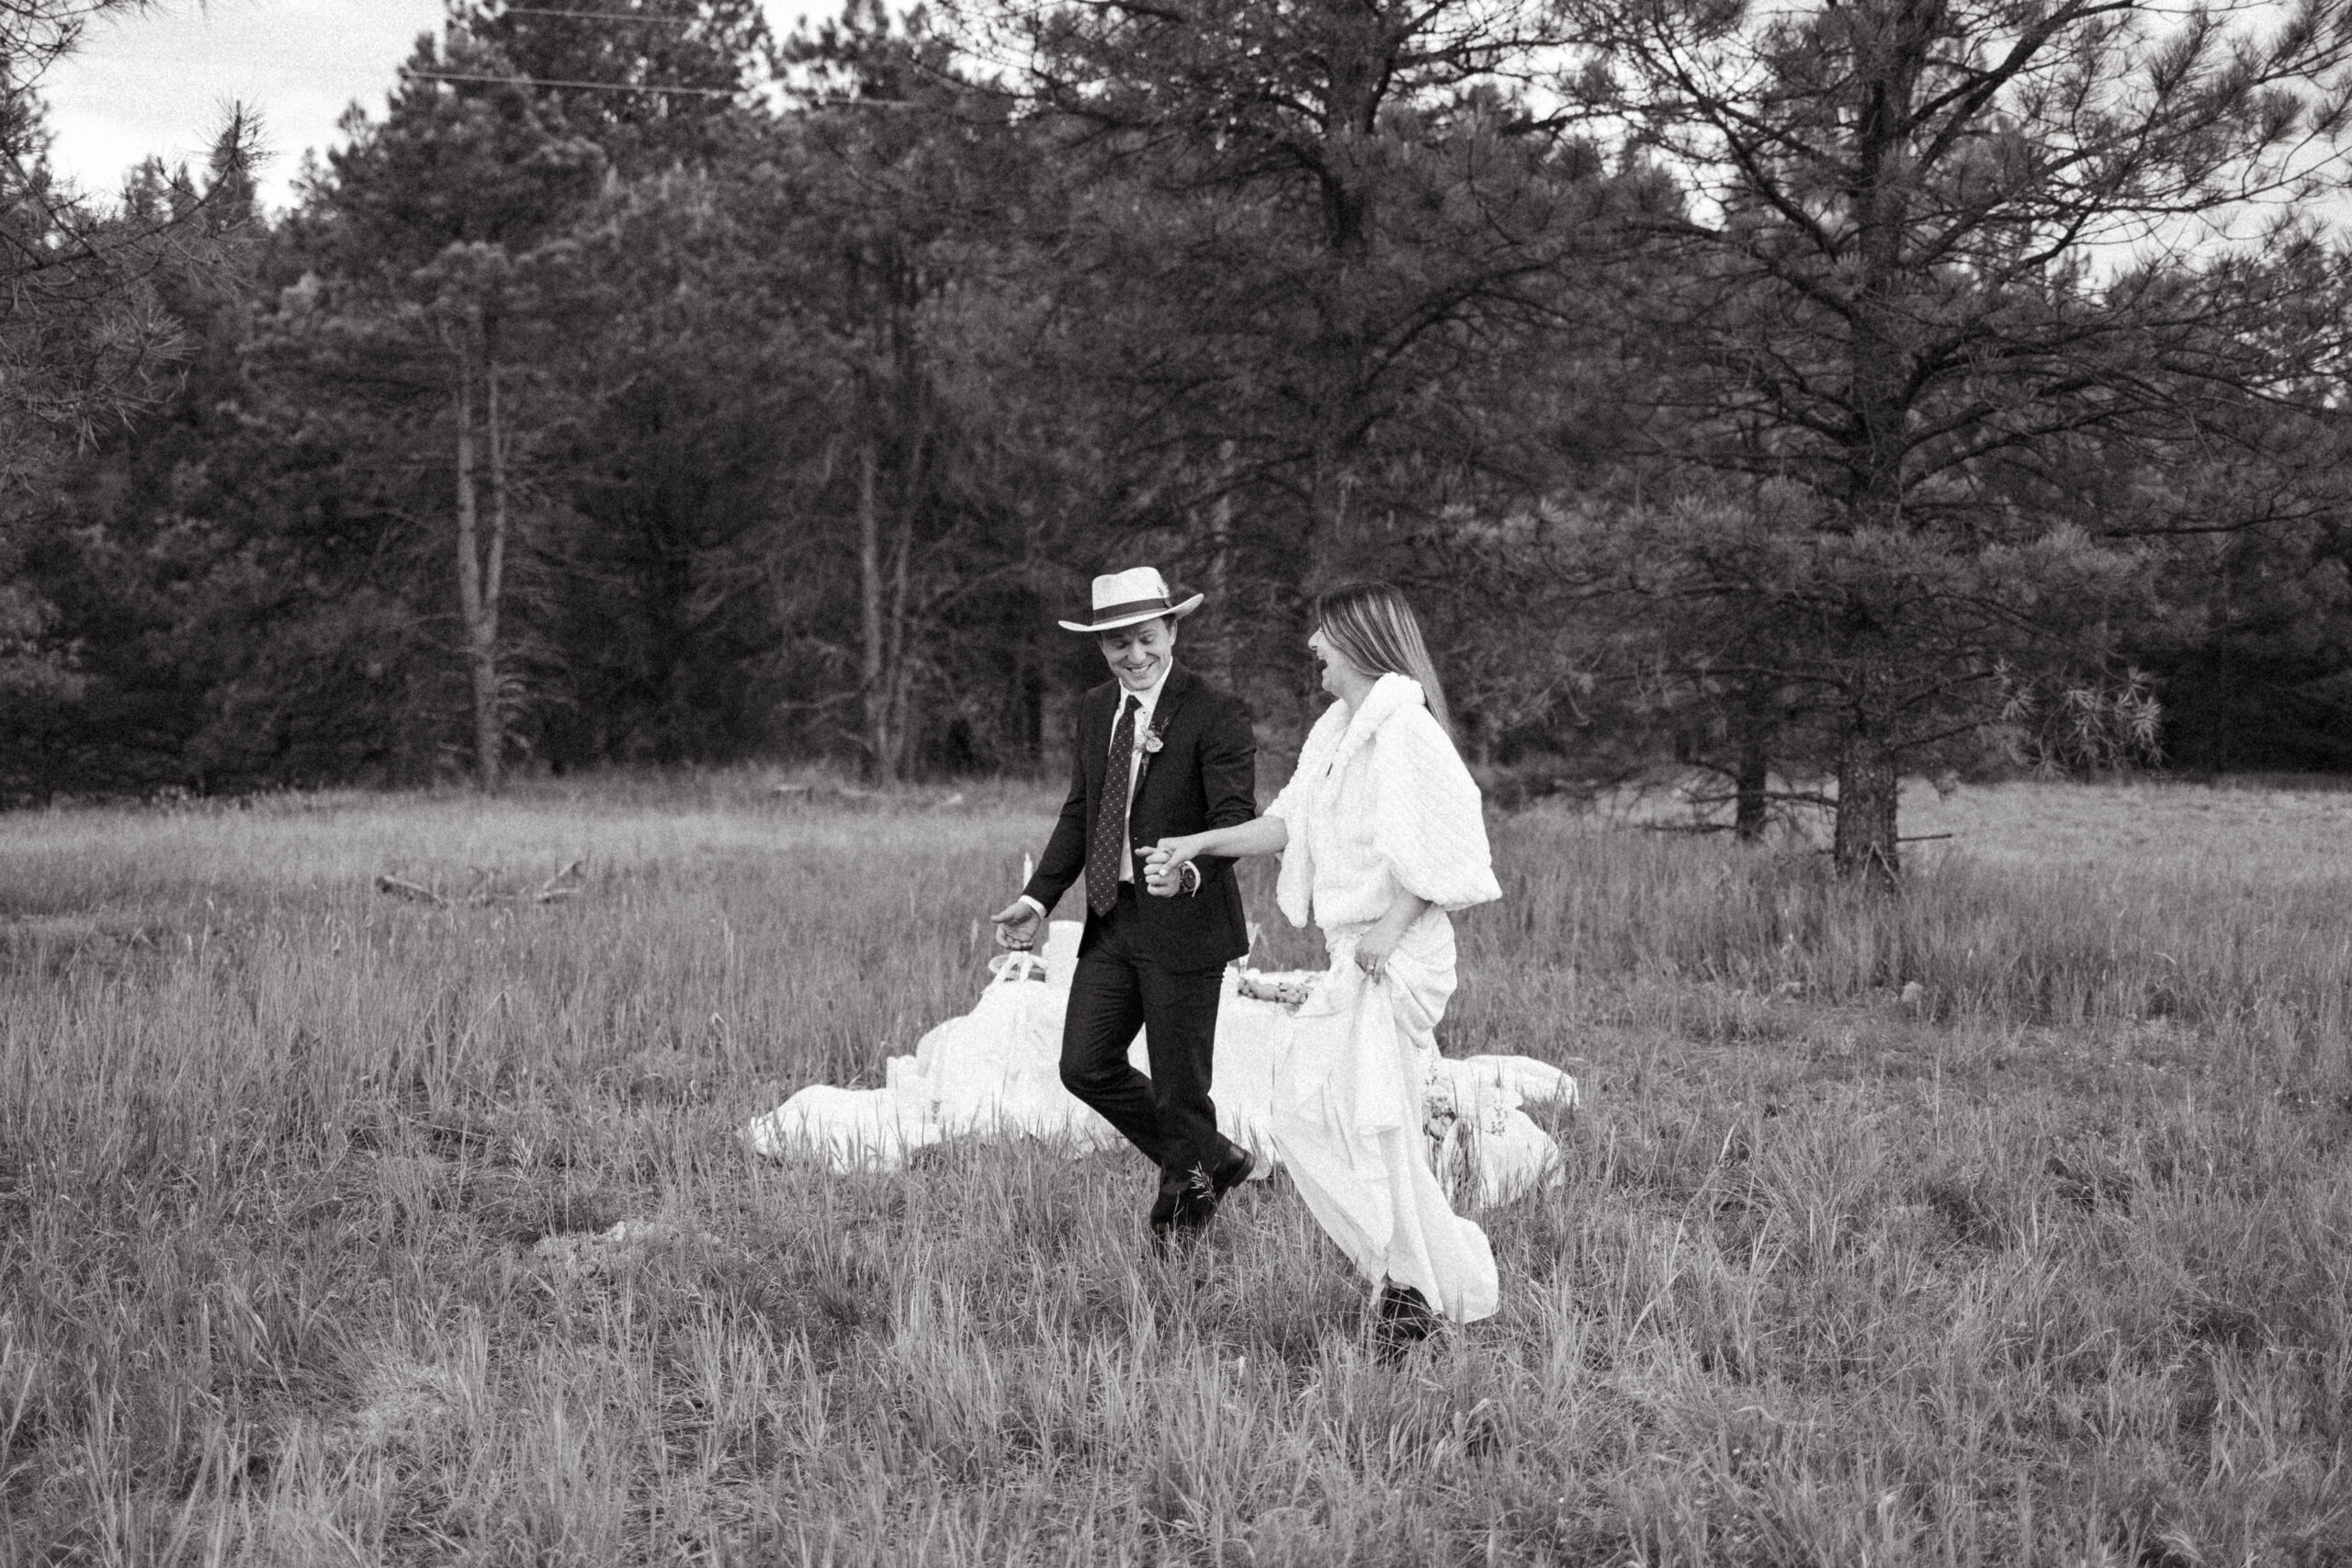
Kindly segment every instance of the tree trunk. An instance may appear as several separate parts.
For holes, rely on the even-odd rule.
[[[486,376],[492,507],[488,564],[482,558],[481,523],[478,498],[472,348],[469,343],[460,350],[456,400],[458,561],[465,649],[472,698],[473,736],[478,782],[486,792],[496,794],[502,784],[503,735],[498,710],[497,609],[505,529],[504,479],[494,370]]]
[[[1365,429],[1371,422],[1366,386],[1372,378],[1370,344],[1376,334],[1358,276],[1370,259],[1374,226],[1374,181],[1365,165],[1365,145],[1376,132],[1381,107],[1394,76],[1396,39],[1377,0],[1344,0],[1323,8],[1320,63],[1326,73],[1317,171],[1324,243],[1314,397],[1306,590],[1311,594],[1368,574],[1362,509],[1353,505]]]
[[[860,692],[863,737],[868,779],[876,783],[892,783],[892,759],[884,626],[884,580],[876,491],[876,457],[870,440],[860,447],[857,502],[861,604],[861,652]]]
[[[1011,716],[1017,752],[1026,769],[1035,773],[1046,766],[1043,717],[1044,681],[1034,637],[1023,637],[1014,642],[1013,710]]]
[[[1861,878],[1870,886],[1891,888],[1899,878],[1898,807],[1899,785],[1895,754],[1871,723],[1859,722],[1846,738],[1839,757],[1833,852],[1834,863],[1840,875]]]
[[[1915,171],[1907,144],[1915,88],[1933,34],[1931,6],[1922,6],[1871,45],[1881,55],[1864,63],[1873,85],[1853,129],[1856,288],[1848,326],[1847,522],[1857,530],[1897,531],[1905,527],[1905,473],[1912,423],[1914,359],[1906,339],[1917,330],[1903,298],[1913,263],[1906,254]],[[1866,588],[1848,590],[1849,730],[1840,749],[1833,853],[1838,873],[1890,888],[1899,877],[1897,823],[1900,756],[1894,712],[1881,698],[1885,674],[1871,649],[1891,633],[1885,606]]]
[[[1354,356],[1348,344],[1326,344],[1320,355],[1325,366],[1318,395],[1323,406],[1316,411],[1308,497],[1308,535],[1303,561],[1305,595],[1311,596],[1368,575],[1365,564],[1366,549],[1351,503],[1358,483],[1357,460],[1362,444],[1351,434],[1357,425]]]
[[[1752,728],[1743,739],[1735,773],[1735,834],[1740,841],[1753,842],[1761,839],[1767,827],[1770,807],[1769,794],[1770,754],[1766,738],[1760,728]]]
[[[889,685],[886,711],[888,747],[886,778],[896,782],[905,773],[913,695],[914,666],[908,646],[910,626],[911,559],[914,537],[911,497],[901,507],[891,553],[891,589],[885,637]]]
[[[1210,547],[1204,585],[1214,609],[1216,632],[1198,666],[1206,669],[1219,686],[1232,691],[1238,668],[1237,647],[1243,625],[1238,607],[1230,602],[1230,537],[1233,509],[1231,492],[1234,443],[1227,441],[1220,445],[1219,491],[1210,509],[1208,523]]]
[[[1849,520],[1860,528],[1892,529],[1901,525],[1911,420],[1913,355],[1905,344],[1918,330],[1904,295],[1916,269],[1908,253],[1911,195],[1917,176],[1910,145],[1915,89],[1933,39],[1935,5],[1903,8],[1856,62],[1872,85],[1857,115],[1852,136],[1855,289],[1848,321],[1848,502]]]
[[[498,707],[502,672],[499,654],[503,608],[503,563],[509,535],[510,513],[506,436],[498,364],[486,356],[484,367],[487,457],[490,486],[490,533],[483,575],[483,609],[481,634],[483,666],[487,673],[491,712],[497,743],[493,750],[503,758],[503,728]],[[499,771],[503,779],[503,760]]]

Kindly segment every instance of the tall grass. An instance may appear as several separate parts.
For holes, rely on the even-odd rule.
[[[1495,914],[1474,921],[1485,954],[1499,965],[1544,955],[1586,974],[1694,979],[1766,994],[1787,988],[1845,1002],[1919,983],[1921,1004],[1940,1016],[2012,1026],[2165,1019],[2284,1050],[2303,1066],[2319,1057],[2337,1071],[2352,1014],[2352,864],[2330,844],[2310,846],[2324,871],[2218,860],[2148,864],[2143,856],[1992,865],[1952,853],[1921,856],[1899,894],[1888,896],[1839,882],[1819,856],[1600,829],[1571,818],[1525,818],[1500,833],[1511,891]]]
[[[1280,1183],[1238,1197],[1195,1260],[1161,1264],[1141,1244],[1149,1177],[1131,1155],[973,1142],[931,1151],[904,1174],[844,1176],[750,1160],[735,1129],[802,1081],[863,1079],[976,994],[987,933],[1051,807],[1041,795],[975,791],[963,806],[796,807],[728,778],[509,800],[331,797],[230,813],[67,812],[7,819],[0,859],[0,1560],[28,1562],[2330,1562],[2352,1560],[2352,1210],[2339,863],[1943,861],[1893,902],[1853,898],[1802,858],[1523,817],[1497,826],[1507,899],[1464,920],[1465,976],[1449,1048],[1520,1050],[1573,1063],[1591,1092],[1556,1189],[1486,1215],[1507,1283],[1503,1315],[1389,1367],[1368,1353],[1360,1288]],[[442,908],[374,892],[379,871],[486,901]],[[509,899],[576,860],[585,874],[569,902]],[[1268,962],[1311,962],[1312,939],[1274,932]]]

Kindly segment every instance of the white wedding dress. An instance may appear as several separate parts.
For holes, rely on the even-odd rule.
[[[1557,1178],[1558,1147],[1522,1109],[1528,1103],[1575,1104],[1578,1088],[1562,1069],[1522,1055],[1441,1056],[1433,1034],[1454,987],[1454,943],[1446,910],[1497,897],[1476,787],[1411,680],[1385,675],[1355,714],[1335,704],[1312,732],[1292,781],[1268,812],[1288,823],[1279,901],[1293,923],[1322,925],[1332,964],[1321,974],[1227,970],[1216,1030],[1212,1086],[1221,1132],[1258,1156],[1257,1178],[1283,1164],[1325,1229],[1369,1278],[1411,1285],[1456,1322],[1490,1314],[1498,1291],[1484,1232],[1454,1212],[1452,1200],[1492,1206]],[[973,1010],[931,1029],[911,1055],[889,1059],[881,1088],[806,1087],[749,1126],[750,1145],[763,1156],[818,1156],[838,1169],[899,1168],[913,1151],[949,1137],[1027,1135],[1061,1141],[1074,1155],[1121,1142],[1112,1126],[1065,1090],[1057,1078],[1060,1035],[1081,925],[1056,921],[1041,956],[1004,954]],[[1373,981],[1351,962],[1356,942],[1403,887],[1432,903]],[[1138,1071],[1149,1071],[1141,1034],[1129,1054]]]
[[[1410,1286],[1447,1318],[1468,1323],[1494,1314],[1499,1303],[1498,1274],[1483,1228],[1456,1212],[1415,1125],[1438,1055],[1434,1032],[1456,987],[1456,952],[1449,912],[1498,898],[1478,789],[1413,679],[1385,673],[1353,709],[1335,702],[1311,729],[1290,782],[1265,813],[1288,829],[1276,897],[1292,923],[1322,930],[1331,966],[1297,1013],[1275,1092],[1274,1146],[1317,1220],[1371,1282]],[[1426,906],[1371,977],[1354,964],[1356,948],[1404,894]],[[1483,1166],[1487,1156],[1475,1142],[1466,1156]]]

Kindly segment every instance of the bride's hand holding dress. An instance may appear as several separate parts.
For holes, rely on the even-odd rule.
[[[1409,893],[1401,893],[1386,915],[1364,932],[1355,944],[1351,956],[1356,966],[1368,976],[1378,977],[1409,929],[1431,908],[1429,902]]]

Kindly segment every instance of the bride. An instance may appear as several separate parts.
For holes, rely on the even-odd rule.
[[[1411,608],[1394,587],[1375,583],[1340,589],[1318,599],[1309,648],[1322,665],[1322,686],[1336,698],[1311,731],[1291,779],[1263,816],[1240,825],[1159,841],[1146,868],[1149,892],[1175,897],[1182,865],[1197,857],[1283,853],[1277,902],[1293,925],[1318,924],[1331,964],[1301,1007],[1275,1082],[1270,1139],[1317,1222],[1374,1285],[1383,1341],[1392,1348],[1430,1333],[1439,1314],[1460,1324],[1492,1315],[1498,1304],[1498,1271],[1484,1230],[1453,1212],[1430,1166],[1421,1132],[1422,1085],[1437,1055],[1433,1032],[1455,987],[1455,946],[1449,911],[1498,898],[1476,787],[1451,741],[1442,692]]]

